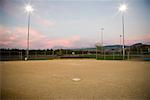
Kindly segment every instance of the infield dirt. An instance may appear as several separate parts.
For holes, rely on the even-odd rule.
[[[1,76],[2,74],[1,83],[1,98],[4,100],[10,99],[15,100],[15,99],[20,100],[59,100],[113,100],[146,100],[150,99],[150,62],[126,61],[112,61],[98,60],[84,59],[80,60],[72,59],[68,60],[64,59],[60,60],[26,61],[15,61],[1,62]],[[78,79],[78,81],[73,81],[74,78]]]

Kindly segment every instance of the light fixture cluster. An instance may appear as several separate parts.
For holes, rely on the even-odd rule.
[[[120,5],[119,10],[119,11],[124,12],[128,9],[126,5],[124,4],[122,5]]]
[[[32,6],[28,4],[28,5],[25,6],[25,11],[29,13],[29,12],[33,12],[34,10]]]

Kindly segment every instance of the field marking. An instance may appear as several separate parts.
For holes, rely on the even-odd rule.
[[[78,78],[73,78],[72,80],[76,82],[80,81],[82,79]]]

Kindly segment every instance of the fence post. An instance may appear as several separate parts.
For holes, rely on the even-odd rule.
[[[45,50],[45,52],[45,57],[47,54]]]
[[[9,57],[5,57],[8,59],[6,60],[11,60],[11,51],[9,51]]]
[[[115,59],[115,55],[113,51],[113,61]]]
[[[20,52],[21,59],[22,61],[22,52]]]
[[[97,53],[98,55],[97,50],[97,46],[96,49],[96,61],[97,59]]]
[[[68,54],[67,50],[65,50],[66,52],[66,56]]]
[[[104,52],[104,61],[105,59],[105,50]]]
[[[54,53],[55,51],[53,49],[53,54],[52,55],[56,54]]]
[[[128,61],[130,58],[130,52],[128,50],[127,54],[128,56]]]

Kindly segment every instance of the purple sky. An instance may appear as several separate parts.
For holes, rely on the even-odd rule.
[[[30,40],[30,48],[35,49],[59,48],[74,48],[89,47],[93,47],[97,42],[101,42],[101,32],[100,30],[103,26],[104,30],[104,45],[120,44],[120,35],[122,34],[121,17],[121,13],[117,10],[120,4],[124,3],[128,6],[128,10],[125,14],[125,44],[130,45],[139,42],[150,44],[150,12],[149,14],[150,8],[150,0],[0,0],[0,48],[27,48],[27,14],[25,13],[24,6],[29,3],[32,5],[35,10],[32,14],[31,17]]]

